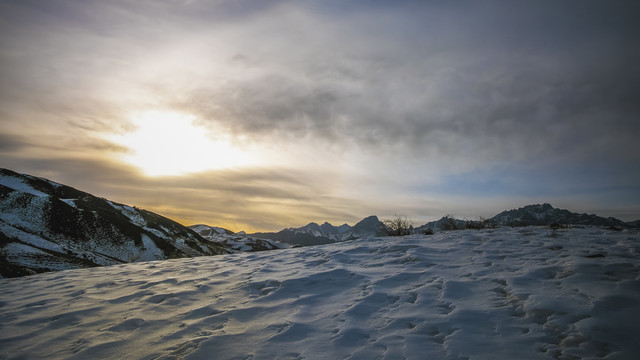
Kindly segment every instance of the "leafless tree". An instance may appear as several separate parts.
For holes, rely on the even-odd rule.
[[[401,214],[399,215],[397,214],[392,218],[382,221],[386,228],[386,234],[389,236],[402,236],[411,234],[413,230],[412,221],[405,215]]]

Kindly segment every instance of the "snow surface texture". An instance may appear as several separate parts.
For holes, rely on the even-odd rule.
[[[29,278],[0,279],[0,358],[50,358],[271,359],[281,358],[330,359],[636,359],[640,358],[640,252],[639,234],[632,231],[613,231],[596,228],[577,228],[552,232],[546,227],[442,232],[432,236],[413,235],[402,238],[378,238],[311,247],[129,264],[40,274]]]

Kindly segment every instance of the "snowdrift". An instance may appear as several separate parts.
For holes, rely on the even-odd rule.
[[[0,359],[30,358],[101,359],[111,358],[164,359],[380,359],[636,359],[640,357],[640,243],[637,231],[611,231],[599,228],[574,228],[551,233],[548,228],[528,227],[444,232],[435,235],[359,240],[314,247],[138,263],[47,273],[24,278],[0,279]]]

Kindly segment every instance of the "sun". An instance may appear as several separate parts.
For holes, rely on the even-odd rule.
[[[194,116],[172,111],[146,111],[132,116],[132,123],[135,128],[133,132],[122,134],[111,139],[130,150],[123,156],[123,160],[133,165],[149,176],[162,176],[181,175],[209,170],[222,169],[249,165],[252,161],[251,155],[232,144],[232,137],[227,134],[219,133],[214,135],[207,129],[194,123],[196,119]]]

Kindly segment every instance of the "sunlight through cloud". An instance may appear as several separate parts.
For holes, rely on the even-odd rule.
[[[149,176],[171,176],[250,165],[252,157],[246,152],[235,147],[230,136],[225,134],[216,134],[212,137],[208,129],[194,124],[195,116],[171,111],[147,111],[132,115],[132,122],[135,127],[133,132],[116,136],[110,139],[131,150],[123,156],[123,160],[133,165]]]

